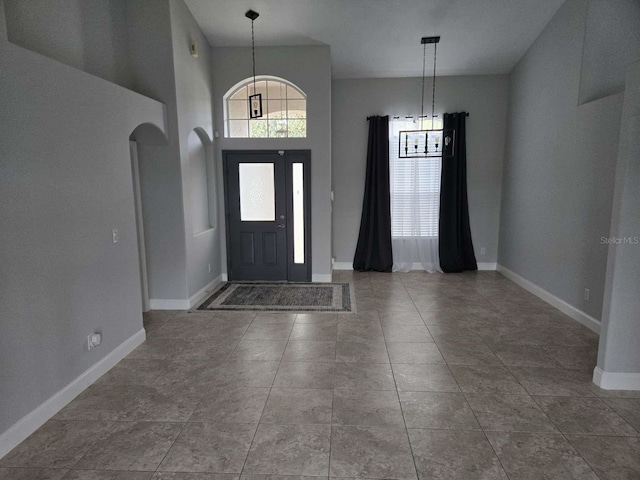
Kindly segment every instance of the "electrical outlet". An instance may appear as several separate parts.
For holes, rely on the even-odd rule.
[[[112,232],[112,240],[114,244],[119,242],[119,234],[118,229],[113,229]]]
[[[91,334],[87,337],[88,349],[89,350],[91,350],[101,344],[101,334],[96,332],[96,333]]]
[[[486,253],[486,249],[485,247],[481,247],[480,250],[480,255],[485,255]]]
[[[590,296],[590,290],[586,288],[584,290],[584,300],[587,301],[589,300]]]

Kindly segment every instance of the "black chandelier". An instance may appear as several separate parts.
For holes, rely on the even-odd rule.
[[[421,113],[418,120],[418,130],[407,130],[399,132],[399,140],[398,149],[399,158],[430,158],[434,157],[439,158],[453,155],[453,144],[454,130],[434,129],[435,105],[436,71],[437,45],[441,39],[438,35],[433,37],[422,37],[421,42],[423,49],[422,90],[421,109]],[[425,90],[426,48],[427,44],[434,44],[433,74],[432,97],[431,124],[431,128],[425,128],[424,102]]]
[[[252,51],[253,81],[253,95],[248,96],[249,102],[249,113],[250,119],[260,118],[263,116],[262,97],[261,93],[256,93],[256,78],[255,55],[254,23],[255,20],[259,17],[259,13],[249,9],[244,15],[251,20],[251,29]]]

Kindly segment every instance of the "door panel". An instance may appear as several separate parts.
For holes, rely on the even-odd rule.
[[[235,151],[224,151],[228,265],[229,280],[270,281],[311,281],[310,251],[310,153],[306,151],[280,152]]]
[[[237,280],[268,280],[275,281],[287,279],[286,247],[286,230],[280,227],[276,217],[286,214],[285,193],[284,164],[281,157],[276,153],[253,154],[228,152],[226,156],[227,204],[228,233],[230,262],[230,278]]]

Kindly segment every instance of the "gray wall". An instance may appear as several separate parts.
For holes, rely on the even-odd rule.
[[[580,88],[580,103],[584,103],[624,91],[627,66],[634,60],[640,59],[640,2],[636,0],[591,0],[589,4],[587,16]]]
[[[0,106],[0,266],[0,432],[4,431],[143,328],[129,138],[136,125],[149,121],[163,127],[163,105],[140,95],[12,44],[0,37]],[[103,344],[89,352],[86,347],[87,335],[95,331],[103,332]],[[112,244],[112,229],[118,228],[120,241]]]
[[[627,72],[624,105],[621,129],[619,154],[616,167],[616,176],[610,238],[619,239],[629,239],[626,243],[612,244],[609,249],[603,320],[598,362],[598,367],[607,372],[640,374],[640,298],[637,293],[640,282],[640,196],[640,62],[636,62]],[[638,388],[637,380],[634,387]]]
[[[127,5],[127,22],[131,47],[129,51],[134,90],[164,103],[167,107],[167,129],[169,133],[169,144],[165,146],[139,146],[138,150],[145,243],[150,300],[183,300],[187,299],[186,262],[186,249],[178,122],[176,84],[174,65],[170,0],[128,0]]]
[[[608,236],[609,230],[622,101],[621,95],[612,96],[580,106],[578,102],[587,7],[586,0],[567,0],[513,71],[510,78],[509,114],[502,195],[499,260],[500,264],[597,319],[601,318],[607,250],[600,237]],[[584,301],[584,288],[590,289],[590,301]]]
[[[366,166],[367,128],[366,117],[370,115],[413,115],[420,114],[421,78],[365,79],[334,80],[332,89],[333,185],[335,196],[333,216],[333,254],[337,262],[352,262],[359,231]],[[508,76],[467,76],[463,77],[438,77],[436,81],[436,113],[467,111],[471,114],[467,121],[467,155],[470,219],[474,245],[478,262],[497,262],[500,198],[508,89]],[[430,79],[427,79],[427,102],[430,113]],[[480,256],[480,247],[486,248],[486,255]]]
[[[211,142],[213,135],[213,116],[211,48],[184,2],[171,2],[171,28],[173,37],[173,59],[175,76],[178,128],[178,137],[180,145],[180,161],[182,173],[183,210],[186,251],[187,293],[191,297],[221,274],[220,248],[220,228],[211,228],[194,236],[193,222],[190,205],[190,168],[189,137],[196,129],[204,150],[205,160],[209,167],[209,173],[213,172],[213,150]],[[196,41],[200,55],[196,58],[191,56],[189,48],[191,40]],[[209,175],[208,184],[212,194],[216,194],[215,175]]]
[[[221,150],[236,150],[265,149],[272,150],[311,149],[312,202],[312,276],[320,280],[326,280],[331,273],[331,203],[330,199],[331,183],[331,100],[332,94],[330,49],[326,46],[301,46],[297,47],[270,47],[256,48],[256,75],[274,75],[291,81],[307,94],[307,139],[239,139],[223,138],[223,96],[233,86],[251,75],[251,48],[213,48],[214,95],[215,101],[215,129],[221,133],[216,143],[219,174],[221,178]],[[223,241],[223,268],[226,273],[226,246]],[[223,213],[222,187],[220,183],[220,206]]]
[[[7,19],[9,41],[21,46],[37,52],[66,64],[126,87],[131,87],[127,50],[127,35],[125,15],[125,0],[4,0]]]

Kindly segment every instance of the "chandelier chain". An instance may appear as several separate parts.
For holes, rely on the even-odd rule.
[[[421,110],[421,114],[420,116],[418,128],[421,128],[424,116],[424,107],[425,85],[425,76],[426,54],[426,44],[424,44],[423,47],[423,58],[422,81],[422,91]]]
[[[434,46],[434,58],[433,75],[432,98],[432,113],[431,128],[433,129],[434,122],[435,102],[436,77],[436,63],[437,47],[437,43],[435,43]]]
[[[252,55],[253,77],[253,93],[255,96],[256,92],[256,78],[255,57],[255,50],[254,29],[254,21],[252,18],[251,22],[252,40]]]

